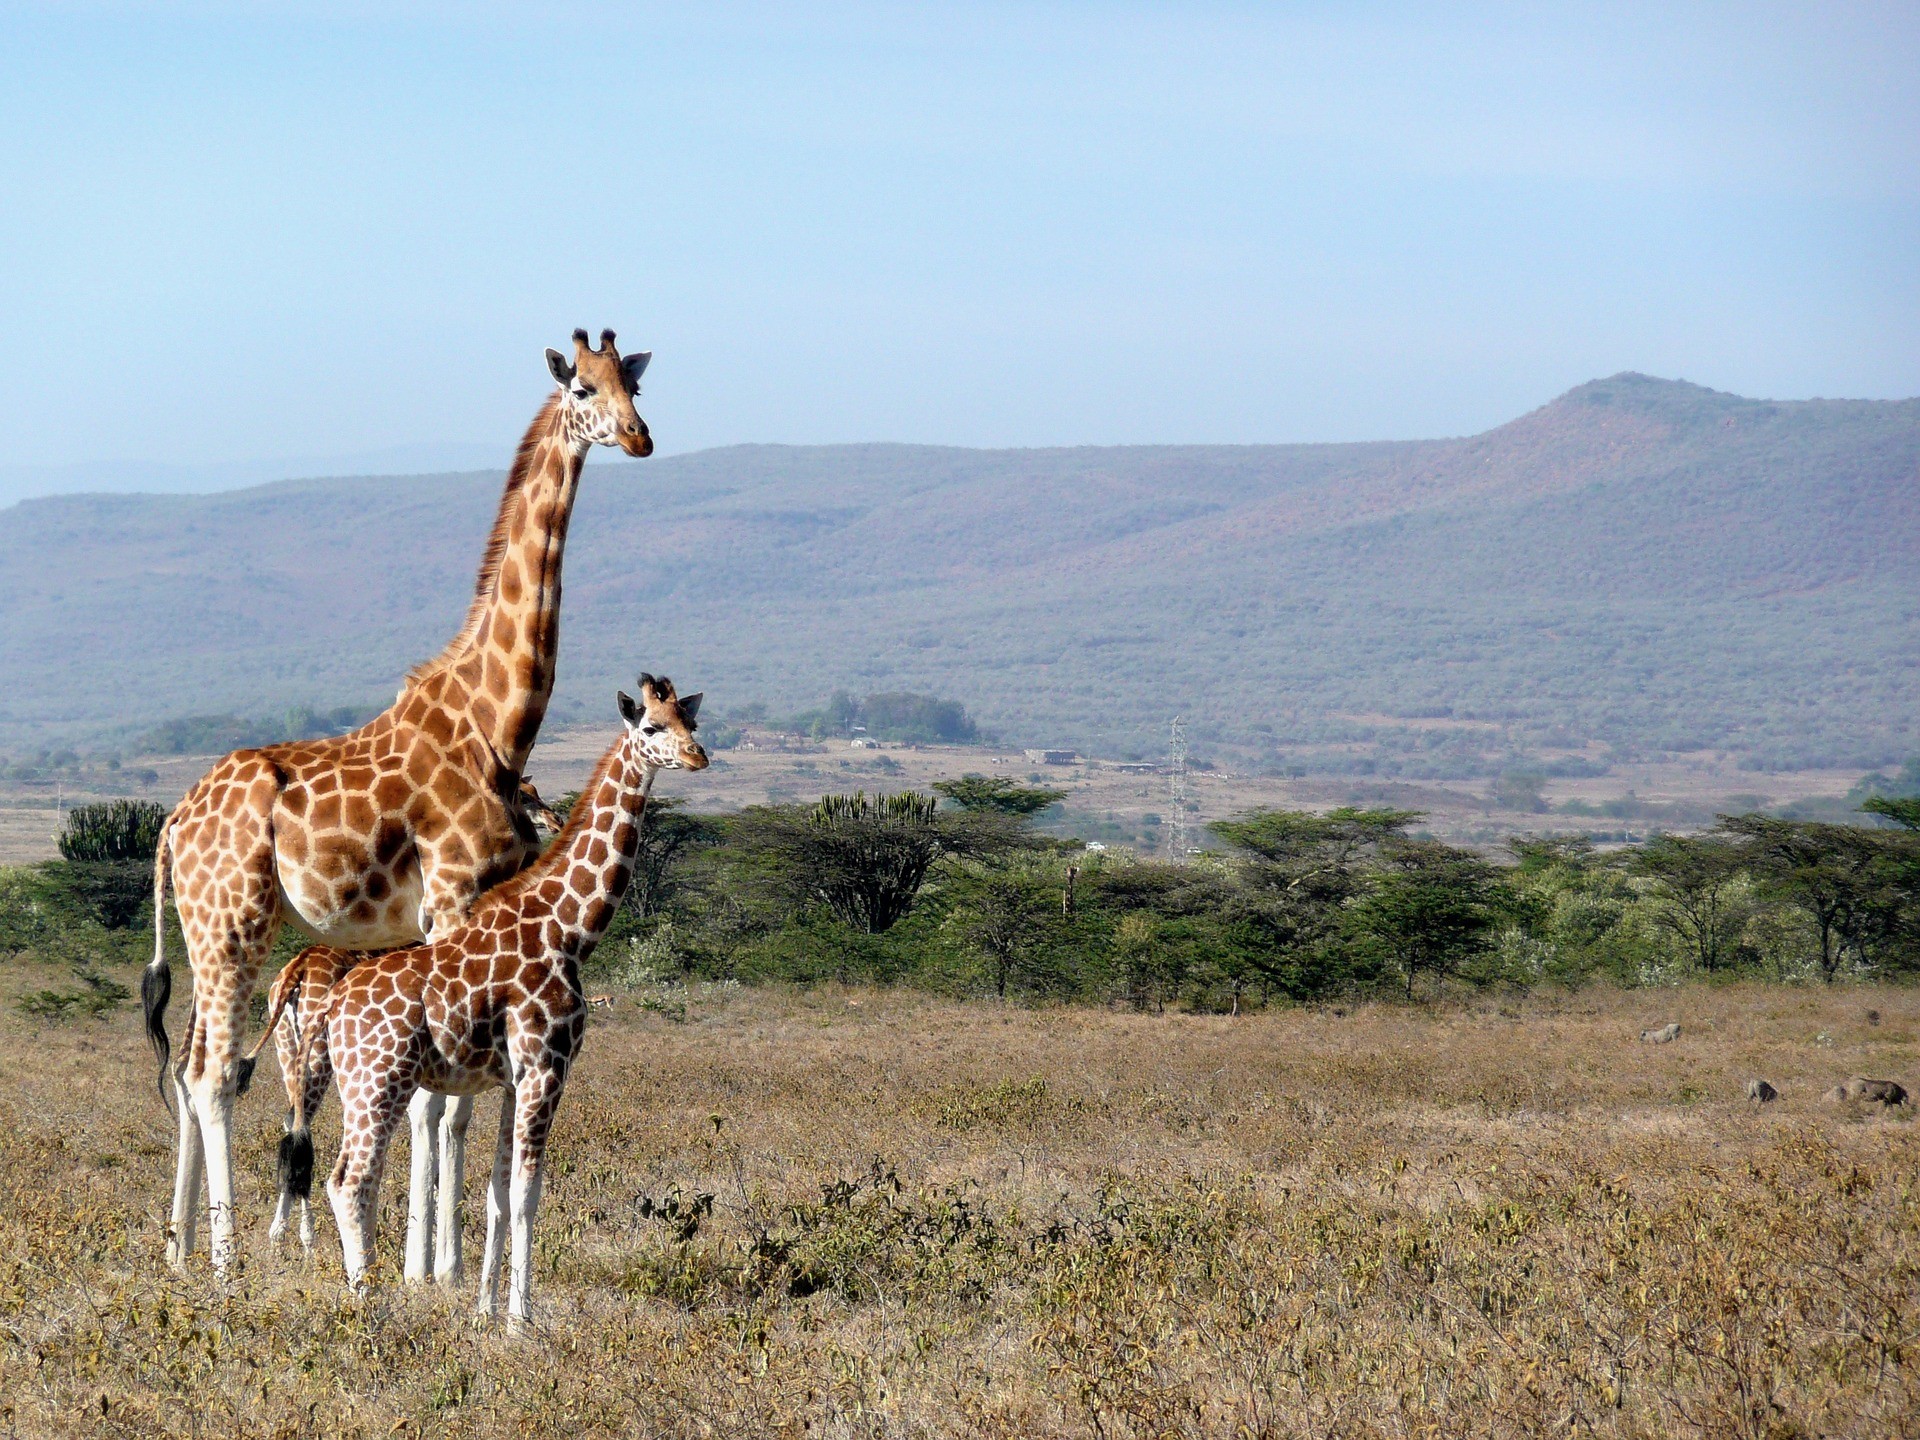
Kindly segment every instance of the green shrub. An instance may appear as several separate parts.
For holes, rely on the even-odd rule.
[[[49,988],[28,992],[15,1000],[15,1008],[28,1017],[59,1022],[79,1015],[92,1016],[107,1013],[130,998],[131,992],[125,985],[85,967],[76,967],[73,974],[83,987],[78,990],[59,991]]]
[[[151,861],[102,861],[98,862],[51,862],[43,867],[47,893],[59,911],[82,914],[108,931],[123,931],[133,928],[152,889]]]
[[[160,833],[169,811],[155,802],[120,799],[109,802],[79,806],[68,813],[57,841],[61,855],[70,862],[97,862],[152,861],[157,849]]]

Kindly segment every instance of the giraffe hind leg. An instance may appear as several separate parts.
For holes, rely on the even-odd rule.
[[[174,1268],[182,1268],[195,1247],[200,1194],[203,1181],[204,1157],[198,1118],[182,1071],[183,1066],[168,1075],[175,1089],[178,1138],[176,1177],[171,1216],[167,1234],[167,1260]]]
[[[281,921],[271,816],[280,776],[262,761],[240,757],[229,761],[214,799],[183,816],[178,806],[167,833],[175,868],[175,905],[186,941],[193,977],[191,1044],[186,1046],[177,1086],[190,1098],[207,1198],[212,1259],[217,1272],[225,1274],[236,1252],[231,1129],[234,1099],[245,1074],[240,1062],[250,1018],[249,1003]],[[175,1242],[169,1253],[183,1259],[191,1238],[192,1149],[184,1122],[175,1196]]]
[[[264,921],[258,919],[243,932],[237,925],[228,944],[220,949],[218,965],[206,967],[206,973],[226,983],[196,984],[192,1041],[183,1059],[180,1083],[197,1126],[207,1197],[211,1253],[216,1272],[226,1273],[236,1253],[231,1124],[240,1071],[237,1061],[248,1019],[253,982],[263,964],[278,917],[271,912]],[[181,1183],[176,1189],[176,1224],[180,1223],[186,1166],[183,1157]],[[183,1233],[190,1238],[192,1227],[189,1220]]]

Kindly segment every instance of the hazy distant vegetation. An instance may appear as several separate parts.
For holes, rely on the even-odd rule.
[[[971,743],[979,738],[979,729],[961,702],[923,694],[888,692],[870,694],[862,700],[843,690],[835,692],[824,705],[775,722],[775,727],[819,738],[864,734],[875,740],[911,743]],[[749,705],[744,711],[736,707],[734,717],[750,721],[766,719],[766,705]]]
[[[319,709],[312,706],[295,706],[279,716],[248,718],[232,714],[188,716],[164,722],[139,736],[135,744],[145,754],[220,754],[234,749],[264,745],[283,741],[345,734],[379,713],[382,707],[367,705]]]
[[[1755,769],[1896,764],[1920,745],[1920,402],[1762,402],[1625,375],[1585,386],[1510,425],[1471,439],[1367,445],[971,451],[902,446],[750,447],[588,470],[570,544],[560,688],[550,724],[603,715],[611,691],[644,665],[706,690],[717,714],[804,714],[832,694],[953,696],[981,729],[1011,743],[1065,745],[1117,757],[1164,754],[1167,721],[1184,713],[1197,755],[1256,769],[1410,778],[1594,772],[1621,758],[1713,749]],[[295,483],[209,497],[71,497],[17,505],[0,518],[0,753],[127,743],[170,715],[276,715],[301,702],[384,704],[402,673],[456,629],[498,493],[495,478],[468,476]],[[891,733],[939,734],[940,723],[913,721]]]
[[[1429,839],[1410,810],[1344,808],[1324,815],[1270,810],[1211,825],[1219,849],[1184,864],[1088,850],[1034,831],[1031,819],[1063,792],[975,776],[940,787],[945,796],[828,796],[816,805],[765,805],[729,815],[697,815],[668,800],[654,810],[638,888],[593,964],[601,974],[638,983],[689,979],[904,984],[941,991],[1234,1011],[1256,1002],[1430,992],[1449,987],[1665,983],[1683,978],[1896,979],[1920,975],[1920,799],[1873,798],[1852,825],[1751,814],[1723,818],[1713,830],[1604,853],[1585,841],[1516,836],[1499,858]]]
[[[1920,793],[1871,795],[1849,825],[1752,813],[1725,817],[1711,830],[1602,853],[1585,840],[1516,836],[1494,857],[1425,836],[1416,811],[1349,807],[1322,814],[1268,809],[1210,825],[1218,848],[1181,863],[1087,849],[1034,829],[1065,792],[976,775],[940,784],[937,794],[829,795],[813,805],[762,805],[731,814],[699,814],[666,797],[651,804],[632,892],[590,966],[597,978],[642,985],[700,980],[902,984],[943,993],[1236,1012],[1256,1004],[1607,982],[1634,987],[1686,979],[1899,980],[1920,976]],[[102,967],[131,963],[143,953],[161,806],[123,801],[73,811],[60,838],[63,860],[0,872],[0,955],[67,966],[80,986],[63,992],[77,1006],[96,993]],[[1920,761],[1888,785],[1919,792]],[[289,930],[278,948],[289,955],[301,941]]]

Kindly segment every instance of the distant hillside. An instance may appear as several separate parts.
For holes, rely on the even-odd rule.
[[[1076,745],[1109,754],[1158,753],[1171,715],[1186,713],[1200,753],[1255,766],[1428,775],[1604,761],[1606,752],[1725,749],[1758,764],[1888,763],[1920,749],[1920,401],[1768,403],[1632,374],[1590,383],[1499,429],[1467,439],[1358,445],[1145,447],[983,451],[908,446],[747,447],[588,469],[568,551],[558,719],[607,719],[611,690],[644,665],[706,689],[717,712],[755,698],[782,712],[815,704],[831,690],[920,690],[960,697],[983,727],[1013,741]],[[85,496],[29,501],[0,513],[0,750],[70,741],[103,744],[183,714],[379,701],[457,626],[497,495],[497,473],[295,482],[208,496]]]

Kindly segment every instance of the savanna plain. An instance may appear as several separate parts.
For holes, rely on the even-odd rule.
[[[160,1259],[174,1139],[133,1014],[43,1025],[9,1010],[0,1027],[0,1427],[15,1435],[202,1436],[1160,1436],[1679,1435],[1776,1437],[1920,1435],[1920,1135],[1906,1107],[1880,1113],[1822,1102],[1819,1092],[1852,1073],[1920,1080],[1920,992],[1892,987],[1737,985],[1482,996],[1431,1006],[1328,1006],[1228,1016],[967,1004],[891,990],[691,986],[626,990],[596,1019],[558,1120],[536,1238],[533,1330],[519,1338],[471,1322],[472,1290],[407,1289],[398,1277],[406,1165],[389,1165],[374,1283],[363,1299],[347,1295],[330,1219],[310,1259],[266,1239],[281,1098],[269,1065],[238,1109],[244,1264],[224,1287],[204,1266],[173,1275]],[[468,1269],[476,1268],[477,1177],[490,1150],[492,1102],[482,1103],[470,1159]],[[1765,1109],[1741,1098],[1752,1075],[1781,1090]],[[1642,1028],[1680,1021],[1674,1044],[1639,1044]],[[332,1103],[317,1135],[324,1165],[338,1136]]]

